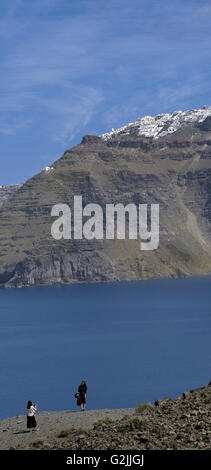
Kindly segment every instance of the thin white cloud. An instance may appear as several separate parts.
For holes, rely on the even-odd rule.
[[[0,123],[0,133],[6,135],[11,136],[17,134],[18,131],[21,130],[25,129],[29,127],[31,123],[30,121],[22,121],[22,122],[18,124],[18,123],[13,124],[11,123],[6,123],[6,122],[3,124]]]
[[[97,89],[85,87],[80,87],[80,94],[78,94],[78,88],[72,86],[66,87],[62,97],[56,97],[48,99],[44,98],[39,98],[38,105],[39,105],[49,113],[49,121],[51,121],[51,115],[55,121],[54,132],[50,129],[50,134],[53,139],[65,143],[70,142],[90,121],[93,116],[97,111],[99,104],[104,100],[102,95]]]
[[[95,0],[81,1],[82,8],[76,13],[69,13],[69,2],[54,0],[36,1],[12,0],[7,15],[1,20],[2,36],[6,41],[1,63],[0,92],[0,117],[9,123],[11,118],[11,132],[18,132],[24,129],[24,123],[30,122],[36,126],[38,113],[42,116],[43,132],[55,139],[67,141],[83,131],[96,116],[96,121],[101,121],[102,127],[109,125],[109,119],[115,125],[121,124],[131,116],[139,117],[140,113],[157,108],[158,112],[167,110],[171,106],[178,106],[208,89],[207,78],[209,71],[210,56],[209,39],[211,28],[210,4],[206,2],[202,5],[189,1],[184,4],[180,0],[175,4],[152,1],[150,13],[145,1],[109,1],[100,8],[96,8],[99,3]],[[48,14],[54,7],[63,8],[65,13],[57,16]],[[24,9],[27,5],[27,13],[24,17]],[[203,70],[199,80],[199,70]],[[43,14],[35,15],[36,10]],[[7,127],[0,127],[4,132]],[[16,117],[17,123],[13,124]],[[195,81],[191,78],[195,75]]]

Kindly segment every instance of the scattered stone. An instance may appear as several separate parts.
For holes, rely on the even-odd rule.
[[[191,393],[186,392],[185,399],[181,397],[174,399],[167,398],[158,401],[159,405],[153,408],[153,412],[146,408],[142,415],[135,414],[135,409],[121,410],[97,410],[87,411],[83,414],[72,412],[53,412],[48,414],[48,419],[46,424],[46,413],[39,413],[39,434],[34,433],[27,435],[25,431],[17,433],[17,425],[16,418],[0,421],[1,440],[0,448],[13,449],[74,450],[172,450],[211,450],[211,387],[207,386],[196,390]],[[100,420],[103,425],[94,428],[93,424]]]
[[[189,393],[188,392],[184,392],[182,395],[183,399],[185,399],[189,397]]]

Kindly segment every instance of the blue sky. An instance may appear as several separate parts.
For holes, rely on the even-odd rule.
[[[0,185],[22,182],[61,156],[65,150],[80,142],[83,135],[91,133],[99,134],[133,121],[142,116],[168,112],[180,109],[191,109],[211,104],[210,94],[211,54],[211,1],[193,0],[51,0],[0,0],[0,135],[1,157]]]

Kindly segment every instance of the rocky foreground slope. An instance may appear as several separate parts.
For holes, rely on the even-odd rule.
[[[11,287],[72,282],[109,281],[202,275],[211,274],[211,108],[203,109],[146,117],[124,127],[101,136],[84,136],[80,144],[66,151],[61,158],[26,182],[0,209],[0,286]],[[52,216],[51,211],[53,204],[64,203],[72,207],[75,194],[83,197],[83,204],[92,203],[98,204],[104,209],[106,204],[160,204],[160,239],[159,248],[153,251],[140,251],[140,238],[136,240],[88,240],[84,238],[80,240],[54,240],[51,235]]]
[[[187,392],[176,399],[166,398],[156,402],[154,406],[150,404],[140,404],[136,409],[114,410],[102,410],[78,412],[39,413],[38,419],[40,430],[33,433],[27,433],[24,428],[26,418],[20,416],[6,420],[0,421],[1,448],[26,449],[33,449],[96,450],[132,450],[178,450],[185,449],[200,450],[211,449],[211,385]]]

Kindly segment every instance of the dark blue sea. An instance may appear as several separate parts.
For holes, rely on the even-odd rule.
[[[81,380],[86,380],[88,386],[87,401],[87,409],[130,407],[135,407],[139,402],[155,400],[165,396],[175,397],[190,389],[205,385],[211,380],[211,277],[177,280],[153,280],[133,282],[82,284],[77,285],[0,290],[0,418],[25,413],[26,403],[29,399],[38,404],[40,410],[77,410],[74,395]]]

